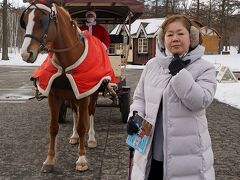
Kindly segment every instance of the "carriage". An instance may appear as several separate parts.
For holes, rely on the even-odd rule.
[[[140,17],[143,12],[143,4],[135,0],[93,0],[95,1],[87,0],[64,0],[63,2],[64,8],[68,10],[72,17],[74,19],[80,24],[84,23],[85,19],[85,14],[88,9],[94,8],[97,15],[96,23],[103,24],[109,26],[115,26],[121,24],[128,27],[128,31],[131,32],[131,25],[136,19]],[[120,82],[116,85],[112,85],[112,89],[115,91],[115,95],[109,91],[99,95],[97,103],[97,107],[115,107],[120,109],[122,121],[125,123],[127,122],[130,106],[130,87],[126,85],[126,80],[125,71],[129,54],[129,50],[131,47],[131,33],[126,34],[124,35],[116,35],[110,34],[111,44],[108,54],[112,67],[116,76]],[[66,104],[63,104],[60,111],[59,122],[64,122],[66,118],[67,106]],[[112,53],[111,50],[114,50],[115,46],[121,46],[120,52]],[[113,101],[106,101],[109,99]]]

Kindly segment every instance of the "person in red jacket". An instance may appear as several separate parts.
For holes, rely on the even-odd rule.
[[[80,26],[80,29],[83,30],[88,30],[90,34],[91,34],[98,38],[103,44],[106,50],[107,49],[108,49],[110,45],[111,42],[108,33],[104,27],[96,23],[96,13],[92,10],[88,10],[85,15],[86,17],[87,22],[84,25]]]

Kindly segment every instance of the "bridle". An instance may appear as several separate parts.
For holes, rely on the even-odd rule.
[[[26,30],[26,25],[23,18],[24,18],[25,13],[30,9],[35,9],[40,11],[43,15],[43,16],[41,20],[42,23],[41,24],[42,31],[43,33],[40,38],[34,35],[30,34],[26,34],[25,33],[24,38],[28,37],[37,41],[40,45],[39,49],[41,53],[43,51],[52,52],[64,52],[69,51],[79,44],[81,42],[81,38],[78,38],[78,39],[71,47],[67,48],[60,49],[56,49],[49,47],[47,47],[47,38],[49,27],[49,26],[53,21],[58,29],[58,25],[57,12],[56,5],[53,3],[50,7],[44,4],[39,3],[35,3],[36,0],[32,2],[28,8],[24,10],[20,18],[20,25],[22,28]],[[48,15],[45,11],[48,11],[49,13]]]

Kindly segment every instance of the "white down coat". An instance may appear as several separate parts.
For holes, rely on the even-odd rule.
[[[213,165],[214,160],[206,116],[206,108],[213,100],[216,89],[216,71],[212,63],[206,61],[201,58],[204,54],[204,47],[200,45],[185,56],[183,60],[191,59],[190,64],[173,77],[169,73],[168,66],[172,58],[164,56],[159,50],[156,57],[150,60],[143,71],[140,79],[133,96],[133,102],[130,108],[130,117],[134,109],[135,110],[150,121],[154,127],[159,107],[161,101],[163,102],[162,115],[163,119],[164,141],[164,180],[215,180],[215,174]],[[150,149],[153,135],[151,137],[150,142],[144,154],[135,151],[134,156],[131,180],[147,180],[149,168],[151,153]]]

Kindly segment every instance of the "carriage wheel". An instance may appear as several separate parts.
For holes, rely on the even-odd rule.
[[[130,88],[125,88],[127,89],[124,89],[121,95],[119,101],[120,99],[120,110],[123,123],[127,123],[128,117],[130,110]]]
[[[63,103],[60,108],[59,114],[59,118],[58,122],[61,123],[65,123],[66,121],[67,108],[67,104],[65,103]]]

